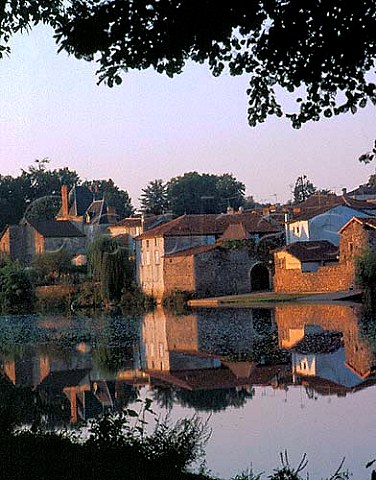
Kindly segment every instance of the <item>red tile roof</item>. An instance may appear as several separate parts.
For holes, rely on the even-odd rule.
[[[318,241],[307,241],[295,242],[289,245],[278,251],[285,251],[289,253],[298,259],[302,262],[314,262],[321,261],[336,260],[339,253],[338,247],[328,241],[324,240]]]
[[[338,196],[334,194],[329,194],[327,195],[313,195],[304,202],[298,205],[300,211],[289,223],[302,220],[308,220],[329,210],[337,206],[346,206],[353,209],[362,211],[367,210],[376,210],[376,204],[369,202],[354,199],[346,195]]]
[[[366,217],[368,218],[360,217],[352,217],[339,231],[340,235],[347,227],[349,225],[354,221],[365,226],[367,226],[371,228],[376,229],[376,217]]]
[[[167,258],[172,258],[177,257],[198,255],[199,254],[214,250],[218,247],[218,244],[204,244],[206,245],[201,245],[187,249],[169,254],[165,254],[164,257]]]
[[[280,231],[279,227],[273,226],[260,215],[255,213],[244,213],[240,214],[217,214],[185,215],[143,233],[137,239],[144,239],[149,238],[170,236],[211,235],[217,236],[222,235],[230,224],[241,224],[246,232],[253,234],[259,234],[276,233]]]

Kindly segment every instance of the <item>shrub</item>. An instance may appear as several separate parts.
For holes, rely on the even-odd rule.
[[[32,309],[34,296],[33,288],[27,273],[17,262],[7,262],[0,269],[0,308],[2,312],[17,313],[25,311],[29,311]]]

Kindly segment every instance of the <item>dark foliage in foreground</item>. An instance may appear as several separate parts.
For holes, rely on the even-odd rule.
[[[7,425],[3,422],[0,435],[0,460],[2,465],[0,478],[10,478],[14,480],[37,479],[68,479],[79,478],[83,480],[118,478],[133,480],[148,479],[204,479],[209,477],[188,473],[187,467],[202,456],[202,447],[207,437],[207,431],[205,425],[197,419],[182,420],[172,426],[165,422],[157,423],[152,434],[146,436],[143,420],[138,418],[135,426],[131,427],[127,418],[138,416],[137,412],[128,409],[127,414],[116,415],[107,415],[90,425],[88,438],[81,442],[75,434],[45,432],[38,429],[34,430],[12,432],[12,421]]]

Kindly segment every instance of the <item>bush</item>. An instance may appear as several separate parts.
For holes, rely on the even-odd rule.
[[[71,262],[71,256],[64,250],[59,250],[55,252],[47,252],[35,256],[32,261],[31,267],[37,283],[50,285],[59,282],[62,276],[66,276],[73,272],[74,267]]]
[[[31,310],[33,306],[34,295],[33,288],[27,273],[17,262],[6,262],[0,269],[0,308],[3,313],[18,313]]]
[[[183,420],[172,426],[165,422],[158,423],[153,432],[148,435],[145,430],[144,413],[151,412],[150,401],[146,400],[140,413],[128,409],[122,414],[108,414],[92,422],[89,427],[87,440],[83,440],[76,436],[38,430],[34,432],[22,430],[15,433],[4,431],[0,438],[0,458],[2,458],[2,470],[6,477],[15,480],[27,478],[36,478],[41,479],[58,478],[62,480],[74,478],[86,479],[123,478],[129,480],[143,480],[206,478],[206,476],[189,474],[188,467],[203,455],[203,445],[208,437],[206,425],[197,419]]]
[[[363,288],[364,292],[364,299],[365,303],[370,310],[375,311],[376,309],[376,251],[371,249],[365,249],[356,259],[356,279],[359,286]]]
[[[194,292],[175,290],[170,292],[163,297],[163,305],[167,308],[175,311],[180,313],[184,313],[189,311],[188,307],[187,302],[195,297]]]

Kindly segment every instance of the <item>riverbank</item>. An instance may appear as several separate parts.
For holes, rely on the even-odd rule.
[[[233,307],[256,306],[258,305],[265,306],[288,302],[314,303],[339,302],[360,302],[361,290],[352,290],[346,291],[332,292],[328,293],[324,292],[316,294],[297,293],[259,292],[246,294],[198,299],[194,299],[187,302],[190,307]]]

